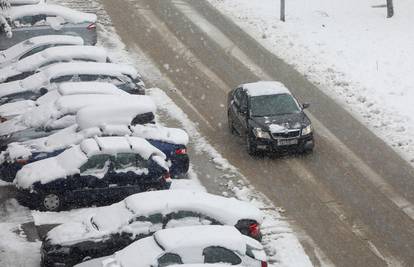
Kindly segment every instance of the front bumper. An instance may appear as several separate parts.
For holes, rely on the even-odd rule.
[[[287,145],[279,145],[278,140],[280,139],[266,139],[256,138],[255,142],[257,150],[260,151],[268,151],[281,153],[286,152],[302,152],[311,151],[314,147],[314,141],[313,134],[309,134],[309,135],[297,137],[298,138],[284,139],[282,140],[297,140],[297,144]]]

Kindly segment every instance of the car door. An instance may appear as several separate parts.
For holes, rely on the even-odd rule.
[[[111,156],[106,154],[102,154],[96,155],[90,157],[87,162],[80,167],[80,182],[84,188],[91,189],[95,189],[104,188],[108,186],[108,176],[110,171],[111,165]]]
[[[41,14],[37,15],[30,15],[18,18],[13,22],[13,37],[12,37],[14,44],[25,40],[29,38],[42,35],[53,34],[50,27],[46,22],[46,16]]]
[[[243,136],[247,131],[248,125],[247,126],[248,108],[248,97],[245,91],[244,90],[240,90],[239,97],[239,107],[236,114],[236,120],[234,121],[237,121],[236,126],[237,131]]]
[[[141,178],[145,171],[140,167],[144,167],[142,161],[138,155],[133,153],[117,153],[113,160],[113,169],[111,170],[110,177],[111,184],[122,185],[131,185],[138,184],[140,176]]]

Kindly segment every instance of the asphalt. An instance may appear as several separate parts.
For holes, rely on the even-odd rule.
[[[100,0],[128,49],[133,51],[137,45],[179,92],[165,90],[198,126],[199,130],[213,144],[216,149],[245,175],[254,187],[262,192],[277,205],[283,207],[291,220],[335,266],[414,266],[414,238],[413,209],[414,195],[413,168],[381,140],[337,103],[290,66],[268,51],[231,21],[204,1],[196,0],[123,0],[118,1]],[[228,132],[226,124],[226,93],[238,84],[263,79],[274,79],[285,83],[301,101],[312,103],[309,113],[314,122],[316,134],[316,147],[313,154],[305,156],[275,157],[251,157],[247,155],[243,141]],[[303,237],[303,243],[315,265],[321,264],[318,257],[312,254],[312,249]],[[147,76],[147,83],[163,88],[164,84]],[[202,182],[206,182],[206,178],[200,177]]]

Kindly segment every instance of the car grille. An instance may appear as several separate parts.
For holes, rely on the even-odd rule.
[[[272,133],[272,137],[276,139],[285,138],[294,138],[299,137],[300,133],[300,130],[293,130],[286,132]]]

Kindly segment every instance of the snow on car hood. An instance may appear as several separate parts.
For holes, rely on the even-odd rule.
[[[86,156],[81,150],[79,146],[75,146],[67,150],[66,150],[57,156],[41,160],[25,165],[22,169],[17,172],[14,182],[18,188],[29,189],[34,183],[39,182],[43,185],[59,178],[66,178],[68,176],[76,174],[80,172],[79,167],[85,163],[86,163],[88,158]]]
[[[47,233],[46,240],[52,244],[56,244],[69,246],[76,243],[80,242],[84,240],[91,240],[96,242],[101,241],[109,237],[104,233],[102,233],[93,228],[89,221],[85,221],[83,222],[75,222],[65,223],[58,226],[54,228]]]
[[[1,117],[10,118],[15,116],[20,115],[26,111],[36,106],[36,105],[35,101],[29,100],[22,100],[24,101],[20,101],[9,103],[4,104],[0,106],[0,115]]]
[[[86,13],[77,11],[69,8],[57,5],[43,4],[39,4],[35,5],[27,5],[14,7],[8,11],[8,15],[12,21],[16,19],[27,16],[42,15],[53,15],[65,18],[65,22],[76,23],[88,22],[92,23],[96,22],[97,18],[95,14]]]
[[[301,129],[305,125],[309,124],[309,121],[304,113],[300,112],[301,113],[295,113],[277,116],[273,116],[255,117],[252,118],[254,122],[264,129],[269,131],[273,133],[279,132],[283,132],[286,130],[297,129]]]

